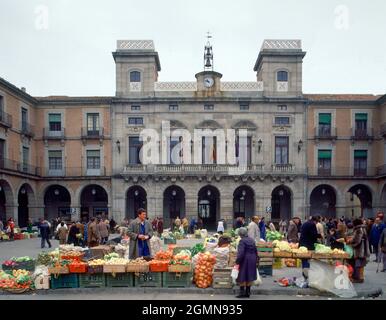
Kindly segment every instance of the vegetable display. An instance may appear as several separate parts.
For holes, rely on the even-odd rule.
[[[112,258],[110,259],[105,261],[105,265],[125,265],[127,264],[129,260],[122,258]]]
[[[5,289],[28,289],[33,288],[33,283],[31,275],[28,271],[24,270],[13,270],[12,274],[7,274],[2,271],[0,271],[0,288]]]
[[[88,263],[89,266],[103,266],[106,262],[105,260],[99,259],[93,259],[95,260],[90,260]]]
[[[160,250],[162,251],[157,252],[155,255],[154,259],[157,260],[167,260],[169,261],[173,256],[173,255],[172,251],[164,251]]]
[[[276,231],[272,231],[268,230],[266,236],[267,241],[282,240],[283,236],[280,232]]]
[[[204,245],[201,243],[197,243],[199,244],[194,245],[191,249],[190,251],[192,256],[194,256],[199,253],[201,253],[205,251]]]
[[[331,248],[325,245],[318,243],[316,243],[315,246],[315,252],[318,253],[327,254],[331,254],[333,252]]]
[[[183,252],[187,250],[182,250],[182,251],[174,256],[173,257],[171,261],[170,259],[170,264],[173,265],[190,265],[191,263],[191,259],[190,252]]]
[[[105,255],[104,256],[104,260],[108,260],[115,259],[120,257],[118,253],[110,253]]]
[[[194,271],[194,280],[198,288],[206,288],[210,286],[211,286],[213,279],[213,271],[216,260],[215,256],[214,256],[208,252],[204,253],[200,253],[198,256],[198,260]]]

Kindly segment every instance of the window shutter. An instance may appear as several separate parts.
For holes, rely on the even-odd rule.
[[[354,158],[367,158],[367,150],[355,150],[354,153]]]
[[[87,150],[87,157],[99,157],[100,155],[100,151],[98,150]]]
[[[49,122],[61,122],[61,114],[49,114]]]
[[[48,156],[49,154],[49,158],[61,158],[62,156],[62,151],[58,150],[54,150],[56,151],[49,151]]]

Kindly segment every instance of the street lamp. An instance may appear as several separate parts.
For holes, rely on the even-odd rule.
[[[96,193],[96,191],[94,187],[91,191],[92,195],[95,195]]]
[[[323,188],[321,192],[322,192],[322,195],[325,195],[326,191],[324,188]]]
[[[55,188],[54,193],[57,197],[59,195],[59,191],[60,190],[56,189]]]
[[[246,191],[244,189],[242,192],[242,196],[244,197],[246,195]]]
[[[173,190],[172,192],[172,196],[175,197],[177,192],[175,191],[177,190]]]
[[[134,195],[137,197],[139,195],[139,191],[137,190],[135,190]]]
[[[208,197],[209,196],[211,195],[211,191],[209,189],[207,192]]]
[[[258,141],[258,153],[260,153],[262,146],[262,141],[260,138]]]
[[[299,154],[303,146],[303,141],[301,140],[299,140],[298,145],[298,152]]]
[[[361,189],[358,189],[357,192],[358,195],[360,195],[362,191]]]
[[[22,188],[21,191],[22,194],[25,194],[26,192],[25,188]]]
[[[284,191],[282,190],[279,191],[279,196],[283,196],[284,195]]]
[[[116,143],[118,151],[119,154],[120,152],[121,149],[120,148],[120,141],[118,140],[117,139]]]

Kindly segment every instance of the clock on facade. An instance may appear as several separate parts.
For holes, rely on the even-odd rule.
[[[214,79],[211,77],[208,77],[204,78],[204,86],[208,88],[212,87],[214,83]]]

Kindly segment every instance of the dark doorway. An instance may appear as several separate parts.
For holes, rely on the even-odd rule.
[[[252,188],[248,186],[240,186],[234,191],[233,198],[233,208],[234,218],[236,219],[237,217],[250,218],[255,214],[255,207],[254,205],[255,201],[254,192]]]
[[[278,186],[272,191],[271,198],[271,203],[272,211],[271,220],[277,222],[284,220],[288,221],[292,216],[292,201],[291,192],[289,188],[285,186]]]
[[[50,221],[59,217],[63,220],[70,221],[71,219],[71,214],[70,210],[71,204],[71,197],[69,191],[65,187],[58,185],[54,185],[49,187],[46,191],[44,196],[44,200],[45,210],[44,215],[46,220]]]
[[[205,186],[199,191],[198,196],[198,218],[202,220],[203,224],[203,228],[210,230],[216,230],[216,223],[220,216],[220,194],[217,188],[210,186]]]
[[[336,218],[336,195],[334,190],[331,186],[327,185],[321,185],[316,187],[315,187],[311,193],[310,198],[310,215],[319,215],[323,217],[327,217]]]
[[[27,225],[29,218],[29,201],[30,203],[29,195],[33,194],[32,188],[27,184],[23,184],[20,189],[18,195],[18,226],[21,228],[27,227]]]
[[[359,199],[360,205],[359,215],[368,218],[373,217],[372,199],[372,195],[370,189],[366,186],[362,184],[358,184],[350,188],[348,191],[350,194],[350,201],[352,202],[351,215],[353,218],[357,216],[358,215],[355,211],[354,206],[355,201]]]
[[[186,216],[185,209],[185,193],[183,189],[177,186],[170,186],[164,191],[163,204],[163,214],[164,222],[165,226],[169,226],[171,219],[176,219],[177,217],[182,218]]]
[[[140,208],[147,210],[147,194],[143,187],[137,186],[133,186],[128,189],[126,196],[126,212],[125,217],[129,219],[135,219],[137,216],[137,210]]]
[[[89,185],[84,188],[81,194],[81,219],[88,219],[92,217],[96,217],[103,216],[108,217],[108,196],[104,188],[98,185]]]

